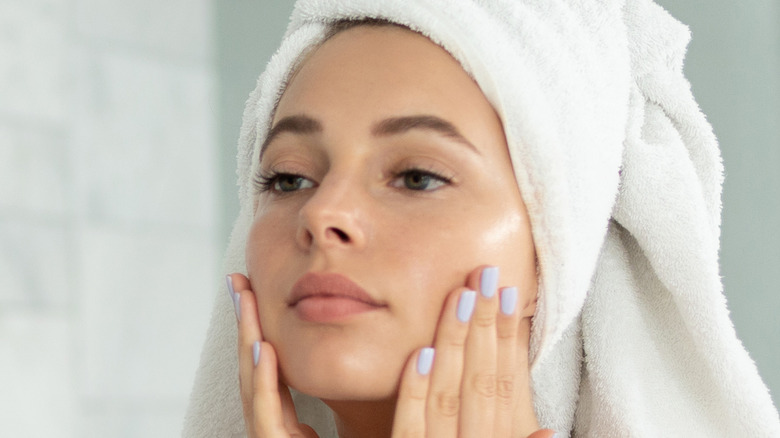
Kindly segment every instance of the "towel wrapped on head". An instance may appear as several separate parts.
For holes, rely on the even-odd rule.
[[[542,426],[558,430],[562,436],[780,436],[778,415],[754,365],[737,338],[729,318],[718,270],[722,166],[716,139],[692,95],[681,68],[690,32],[650,0],[413,0],[300,0],[296,4],[285,38],[247,101],[239,143],[238,164],[241,210],[233,231],[225,263],[226,272],[245,272],[244,248],[255,207],[251,179],[277,102],[291,72],[306,53],[322,41],[332,23],[344,20],[381,19],[402,25],[423,34],[449,52],[475,80],[502,120],[516,179],[530,216],[539,265],[539,294],[531,341],[532,383],[536,413]],[[185,437],[226,437],[244,434],[237,373],[234,318],[224,290],[219,292],[184,428]],[[300,420],[314,426],[323,437],[335,434],[327,408],[317,400],[295,393]]]

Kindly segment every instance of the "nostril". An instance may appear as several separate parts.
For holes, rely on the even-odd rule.
[[[339,239],[342,243],[348,243],[350,240],[349,236],[343,231],[337,228],[332,227],[328,229],[328,231],[334,233]]]

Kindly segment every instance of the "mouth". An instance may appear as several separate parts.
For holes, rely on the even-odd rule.
[[[320,323],[336,322],[360,314],[385,308],[386,304],[374,299],[362,288],[345,276],[333,273],[307,273],[298,280],[292,288],[288,301],[288,306],[294,309],[298,317],[305,321]]]

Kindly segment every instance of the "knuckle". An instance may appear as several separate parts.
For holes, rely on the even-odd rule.
[[[486,314],[484,315],[474,315],[472,322],[475,326],[480,327],[494,327],[496,320],[496,316],[492,314]]]
[[[407,428],[403,430],[398,434],[398,435],[403,438],[425,438],[425,431],[417,428]]]
[[[443,416],[448,417],[453,417],[458,415],[460,407],[460,396],[458,393],[441,391],[434,394],[434,406],[437,412]]]
[[[517,330],[513,327],[504,327],[497,330],[497,338],[500,340],[505,341],[507,340],[512,341],[517,338]]]
[[[410,400],[419,402],[421,401],[423,402],[427,400],[427,393],[426,388],[415,385],[410,385],[405,388],[404,395]]]
[[[496,394],[496,376],[493,374],[476,373],[471,381],[471,385],[474,391],[484,397],[489,398],[493,398]]]
[[[499,376],[497,383],[497,394],[500,399],[505,402],[509,402],[513,399],[515,379],[515,375],[510,374]]]
[[[461,336],[454,336],[447,338],[445,341],[445,345],[450,348],[455,349],[463,349],[465,346],[466,341],[465,337]]]

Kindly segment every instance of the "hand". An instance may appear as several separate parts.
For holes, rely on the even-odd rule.
[[[228,290],[232,290],[234,302],[239,301],[236,310],[239,321],[238,340],[240,389],[245,423],[248,437],[299,437],[316,438],[317,434],[309,425],[299,424],[289,389],[278,381],[276,353],[272,345],[262,340],[255,296],[252,292],[249,280],[241,274],[228,275]]]
[[[513,437],[546,438],[555,436],[552,430],[539,430],[532,405],[528,375],[528,333],[533,312],[528,305],[518,309],[517,289],[504,288],[497,294],[498,268],[479,267],[469,275],[466,287],[457,289],[448,296],[438,326],[433,349],[425,348],[416,351],[409,360],[402,376],[393,426],[393,437]],[[524,339],[519,336],[521,324],[525,324]]]
[[[420,360],[422,349],[416,351],[409,360],[402,377],[393,428],[393,436],[448,437],[467,436],[548,438],[553,436],[554,431],[542,430],[527,434],[538,428],[531,403],[527,361],[528,345],[518,335],[521,322],[521,313],[510,287],[495,293],[498,275],[481,275],[484,269],[478,268],[469,275],[466,287],[458,288],[447,297],[437,330],[435,342],[435,357],[425,373],[419,373],[419,365],[426,366],[425,360]],[[240,303],[236,308],[239,319],[239,372],[244,418],[249,437],[318,437],[312,428],[298,422],[289,389],[278,381],[276,353],[272,345],[262,340],[255,296],[247,278],[239,274],[233,274],[228,277],[228,285],[235,291],[234,299]],[[489,298],[477,292],[483,287],[493,293]],[[517,418],[530,418],[519,431]],[[503,305],[509,315],[500,311],[499,296],[504,296]]]

